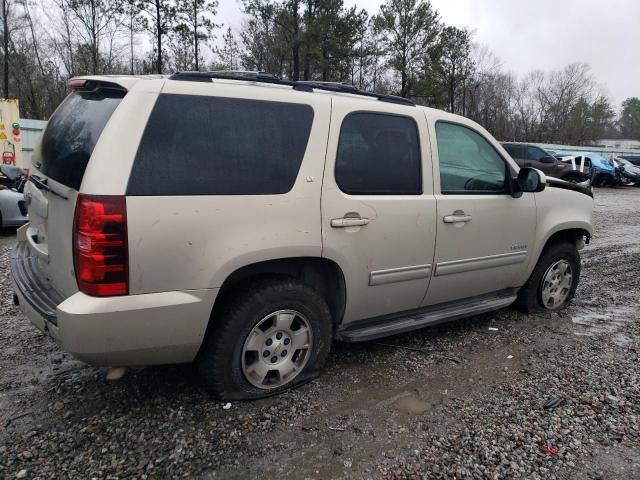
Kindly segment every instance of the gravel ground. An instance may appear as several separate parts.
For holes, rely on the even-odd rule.
[[[640,381],[638,363],[640,348],[640,298],[640,188],[596,191],[597,235],[583,253],[582,281],[573,304],[561,312],[527,316],[510,309],[387,339],[386,344],[428,348],[431,353],[408,351],[373,342],[354,345],[336,343],[322,377],[301,388],[275,398],[226,406],[209,398],[191,366],[154,367],[130,373],[115,384],[104,380],[106,370],[84,365],[58,349],[52,341],[38,333],[12,304],[6,242],[0,241],[0,478],[78,479],[99,478],[283,478],[576,478],[609,479],[640,477]],[[564,401],[557,409],[543,410],[544,401],[555,395]]]

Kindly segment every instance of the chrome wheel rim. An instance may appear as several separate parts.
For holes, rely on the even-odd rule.
[[[559,308],[565,303],[571,289],[573,281],[573,272],[570,264],[566,259],[561,259],[551,264],[546,271],[543,277],[541,293],[544,307],[551,310]]]
[[[312,330],[308,319],[298,311],[292,310],[278,310],[262,318],[254,327],[245,340],[241,355],[242,371],[247,381],[255,387],[268,390],[280,387],[292,381],[304,368],[309,358],[313,344]]]

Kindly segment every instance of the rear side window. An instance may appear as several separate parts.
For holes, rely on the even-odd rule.
[[[522,146],[520,145],[503,145],[504,148],[509,154],[513,159],[521,159],[522,157]]]
[[[88,92],[75,92],[69,95],[58,108],[48,122],[41,141],[41,161],[34,165],[45,175],[69,187],[78,190],[90,157],[97,142],[106,124],[126,93],[124,90],[102,88]]]
[[[347,116],[342,123],[335,166],[335,180],[340,189],[347,194],[360,195],[366,194],[379,195],[422,194],[421,159],[417,127],[413,119],[406,117],[372,113],[354,113]]]
[[[161,94],[154,107],[139,146],[128,185],[127,195],[257,195],[286,193],[293,187],[305,152],[313,120],[313,110],[309,105],[203,96]]]

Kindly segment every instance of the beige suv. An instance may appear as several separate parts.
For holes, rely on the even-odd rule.
[[[535,169],[520,169],[496,140],[479,125],[462,117],[416,105],[405,99],[362,92],[346,85],[287,81],[263,74],[190,72],[167,77],[84,77],[70,80],[71,93],[52,116],[39,144],[26,191],[30,223],[21,228],[11,263],[16,299],[32,322],[80,360],[101,366],[134,366],[195,361],[212,391],[222,399],[249,399],[273,394],[315,378],[328,355],[333,338],[350,343],[369,340],[501,308],[517,302],[525,311],[562,308],[574,294],[580,274],[579,250],[592,233],[592,195],[588,188],[548,178]]]

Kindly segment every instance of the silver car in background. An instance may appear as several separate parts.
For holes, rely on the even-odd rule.
[[[19,167],[8,165],[0,165],[0,227],[18,227],[28,222],[27,208],[23,193],[23,188],[26,181],[25,171]]]

